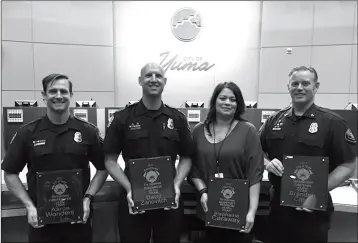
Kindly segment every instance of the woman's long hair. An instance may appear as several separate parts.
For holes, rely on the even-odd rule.
[[[216,120],[216,101],[218,96],[224,88],[227,88],[231,90],[234,94],[236,99],[237,107],[234,116],[233,120],[246,121],[242,116],[242,115],[245,111],[245,104],[244,99],[242,93],[240,89],[235,83],[231,82],[222,82],[217,85],[214,90],[210,100],[209,107],[209,111],[206,118],[204,122],[204,125],[208,132],[210,136],[212,136],[209,128],[210,124],[215,122]]]

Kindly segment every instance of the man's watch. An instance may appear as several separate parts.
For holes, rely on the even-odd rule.
[[[201,196],[205,193],[208,193],[208,188],[206,187],[202,189],[199,191],[200,196]]]
[[[94,197],[93,195],[89,194],[85,194],[83,198],[89,198],[91,202],[93,201]]]

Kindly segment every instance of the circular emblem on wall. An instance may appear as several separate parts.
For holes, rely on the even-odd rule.
[[[199,13],[195,10],[191,8],[183,8],[176,11],[171,20],[171,28],[173,33],[175,37],[182,41],[187,42],[192,41],[197,37],[200,32],[202,25],[202,19]]]

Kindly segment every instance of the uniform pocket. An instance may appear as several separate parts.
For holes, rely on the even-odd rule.
[[[167,130],[162,131],[162,137],[171,141],[178,142],[180,141],[180,139],[178,131],[173,129],[171,130],[165,129]]]
[[[80,142],[82,143],[71,143],[66,145],[65,149],[65,153],[69,154],[80,155],[87,155],[88,153],[89,147],[89,143],[84,141]]]
[[[312,147],[316,147],[323,148],[323,141],[321,139],[317,139],[317,137],[313,138],[315,137],[299,137],[299,138],[298,142],[305,145]]]
[[[266,137],[267,140],[279,141],[284,139],[285,137],[283,133],[284,132],[278,132],[272,133],[273,132],[269,133]]]
[[[41,157],[46,155],[53,154],[54,152],[53,148],[52,148],[48,145],[49,146],[44,145],[46,146],[39,146],[33,147],[33,149],[35,157]]]
[[[126,136],[128,140],[134,140],[139,139],[148,138],[149,134],[147,130],[132,130],[134,131],[129,131],[127,132],[127,136]]]

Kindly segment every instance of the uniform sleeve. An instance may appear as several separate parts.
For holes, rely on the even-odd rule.
[[[100,132],[98,128],[94,128],[93,131],[93,140],[90,147],[90,160],[97,170],[105,170],[104,161],[103,143],[103,139],[100,135]]]
[[[260,128],[258,132],[258,134],[261,144],[262,150],[267,153],[266,138],[270,125],[272,122],[274,116],[270,116]]]
[[[26,141],[26,130],[22,129],[20,129],[14,136],[9,146],[2,163],[1,167],[5,172],[17,174],[21,172],[27,163],[28,161],[27,162],[28,155],[27,157],[28,151]]]
[[[192,159],[192,165],[188,178],[192,179],[193,178],[198,178],[203,179],[203,178],[200,172],[200,166],[197,155],[197,141],[198,137],[199,129],[203,129],[203,127],[199,122],[194,128],[192,132],[194,152],[191,157]]]
[[[190,129],[189,124],[184,114],[181,114],[180,117],[180,142],[179,155],[182,156],[192,156],[192,155],[195,151],[193,138]]]
[[[259,137],[257,134],[257,132],[256,128],[252,125],[251,124],[249,130],[248,128],[248,133],[246,137],[245,148],[245,158],[246,158],[248,162],[246,172],[246,176],[249,181],[250,185],[250,186],[255,184],[261,181],[263,177],[264,167],[264,157]]]
[[[122,151],[124,144],[124,125],[121,124],[121,120],[123,120],[120,115],[124,113],[115,112],[117,113],[114,113],[112,118],[108,124],[104,141],[103,148],[105,154],[120,154]]]
[[[340,119],[341,120],[332,120],[330,128],[330,145],[329,154],[330,162],[333,162],[333,164],[338,165],[351,161],[354,161],[357,155],[357,143],[355,138],[353,134],[345,121]]]

